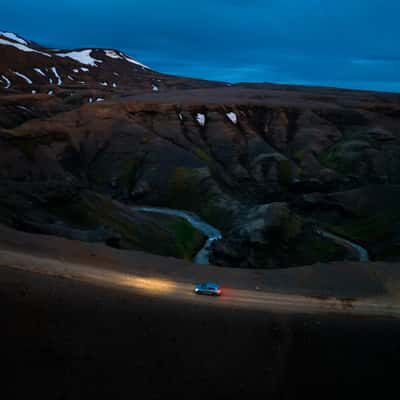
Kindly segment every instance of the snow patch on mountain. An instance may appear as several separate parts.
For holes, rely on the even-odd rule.
[[[236,113],[232,112],[230,112],[225,115],[227,116],[229,120],[230,119],[233,124],[237,124],[237,117]]]
[[[84,67],[82,67],[79,69],[83,72],[89,72],[89,69]]]
[[[33,82],[26,76],[21,73],[17,72],[14,71],[13,73],[17,76],[25,80],[27,83],[31,85]]]
[[[113,59],[118,59],[127,61],[127,62],[135,64],[143,68],[150,69],[149,67],[143,64],[123,53],[115,51],[116,50],[104,50],[105,55]]]
[[[53,73],[57,79],[58,80],[57,85],[60,86],[61,86],[63,82],[60,76],[57,71],[56,67],[53,66],[51,69]]]
[[[28,42],[23,39],[15,34],[11,32],[6,32],[0,31],[0,35],[1,35],[10,39],[14,41],[24,45],[28,45]]]
[[[37,53],[43,55],[47,57],[52,57],[50,54],[39,51],[31,48],[23,44],[19,43],[12,42],[8,40],[0,38],[0,45],[5,45],[14,47],[21,51],[28,52],[32,52]]]
[[[5,89],[9,89],[11,87],[11,83],[9,79],[6,76],[2,75],[1,76],[6,83]]]
[[[46,74],[39,68],[34,68],[34,71],[43,76],[46,77]]]
[[[100,82],[100,85],[105,87],[108,86],[108,82]]]
[[[152,89],[154,92],[158,92],[159,91],[159,87],[155,85],[152,85]]]
[[[124,59],[129,62],[137,65],[143,68],[144,69],[150,69],[149,67],[139,62],[124,54],[122,54]]]
[[[17,109],[18,108],[24,111],[31,111],[26,107],[21,105],[17,105]]]
[[[104,50],[104,51],[106,55],[107,56],[113,59],[123,59],[121,60],[125,59],[119,54],[115,51],[113,50]]]
[[[87,50],[73,51],[65,53],[57,53],[56,55],[60,57],[66,57],[74,60],[79,62],[79,63],[92,66],[97,67],[97,63],[102,63],[102,60],[98,60],[92,57],[91,54],[93,50],[91,49],[85,49]]]
[[[204,127],[206,122],[206,116],[204,114],[200,113],[199,112],[196,116],[196,119],[199,124],[199,125]]]

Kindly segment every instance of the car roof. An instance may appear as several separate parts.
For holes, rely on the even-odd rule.
[[[199,285],[204,286],[206,286],[210,288],[218,289],[220,286],[218,284],[210,282],[202,282],[204,283],[200,283]]]

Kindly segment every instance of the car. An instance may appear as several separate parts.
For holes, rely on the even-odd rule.
[[[222,293],[221,287],[218,284],[209,282],[204,282],[206,283],[199,283],[195,285],[194,292],[196,294],[205,294],[209,295],[220,296]]]

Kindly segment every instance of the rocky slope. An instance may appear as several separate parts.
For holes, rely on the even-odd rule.
[[[178,88],[176,89],[216,86],[222,85],[194,79],[185,79],[161,74],[156,72],[123,52],[113,49],[102,49],[94,48],[61,50],[45,48],[31,41],[25,39],[13,33],[0,31],[0,49],[1,53],[0,66],[0,92],[5,93],[62,94],[67,92],[69,96],[74,90],[86,95],[88,100],[96,101],[97,99],[121,94],[129,90],[130,93],[139,92],[156,92],[163,89]]]
[[[163,239],[135,216],[130,225],[149,239],[135,242],[118,221],[111,225],[103,220],[106,213],[115,222],[123,204],[133,203],[184,209],[194,211],[223,231],[225,238],[214,245],[213,263],[220,265],[262,268],[291,266],[355,257],[346,250],[318,234],[316,228],[321,227],[364,245],[376,260],[400,260],[400,109],[400,95],[330,89],[258,84],[231,85],[162,75],[132,60],[117,50],[88,49],[68,51],[46,49],[24,39],[3,33],[0,37],[0,148],[0,221],[21,229],[86,238],[82,232],[95,231],[94,238],[108,241],[111,228],[113,245],[141,249],[159,254],[183,256],[182,252],[159,249]],[[198,245],[196,238],[188,245],[191,253]],[[53,228],[58,223],[63,229]]]

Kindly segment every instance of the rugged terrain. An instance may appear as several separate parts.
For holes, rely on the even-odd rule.
[[[399,356],[400,230],[400,95],[319,88],[219,83],[162,75],[114,49],[50,50],[8,32],[0,32],[0,355],[5,366],[1,392],[6,399],[19,399],[34,395],[46,399],[166,397],[214,398],[257,397],[264,394],[272,399],[313,398],[346,398],[350,395],[376,397],[395,391]],[[158,206],[193,211],[223,232],[223,239],[213,242],[210,265],[194,265],[190,261],[206,240],[191,224],[172,215],[144,214],[133,210],[136,205]],[[220,281],[224,295],[213,299],[191,293],[195,281]],[[359,263],[354,251],[323,232],[337,235],[364,246],[373,262]]]
[[[113,247],[141,250],[167,256],[191,258],[200,247],[203,237],[182,221],[172,217],[145,216],[128,209],[129,204],[142,204],[183,209],[195,212],[222,231],[225,238],[214,244],[210,260],[216,265],[251,268],[287,267],[354,258],[354,253],[319,234],[321,228],[366,247],[372,260],[400,261],[400,95],[325,88],[316,88],[263,84],[231,84],[168,76],[155,72],[121,52],[111,49],[87,49],[59,50],[47,49],[13,34],[2,32],[0,39],[0,222],[20,230],[87,241],[104,242]]]
[[[5,368],[1,390],[7,399],[22,399],[37,394],[43,399],[71,399],[83,397],[101,399],[126,399],[140,395],[151,400],[170,395],[180,399],[189,396],[194,399],[208,397],[223,399],[264,395],[271,399],[335,399],[352,395],[370,397],[386,396],[396,390],[399,351],[398,336],[400,330],[398,320],[365,319],[319,316],[293,318],[247,310],[219,308],[204,305],[168,303],[159,299],[149,299],[128,293],[66,280],[2,269],[1,273],[0,306],[2,324],[0,350]]]
[[[170,394],[177,398],[199,398],[209,397],[221,399],[266,395],[271,399],[334,399],[354,396],[378,397],[396,390],[400,347],[398,339],[400,328],[399,317],[400,270],[392,263],[353,263],[345,262],[296,268],[265,270],[237,269],[195,265],[187,261],[156,256],[142,252],[113,249],[105,245],[21,232],[0,226],[0,321],[0,352],[4,366],[2,393],[6,399],[22,399],[37,394],[43,399],[109,398],[126,399],[135,396],[158,399]],[[220,299],[194,295],[190,289],[182,290],[186,281],[192,290],[194,280],[212,278],[224,283],[224,294]]]

